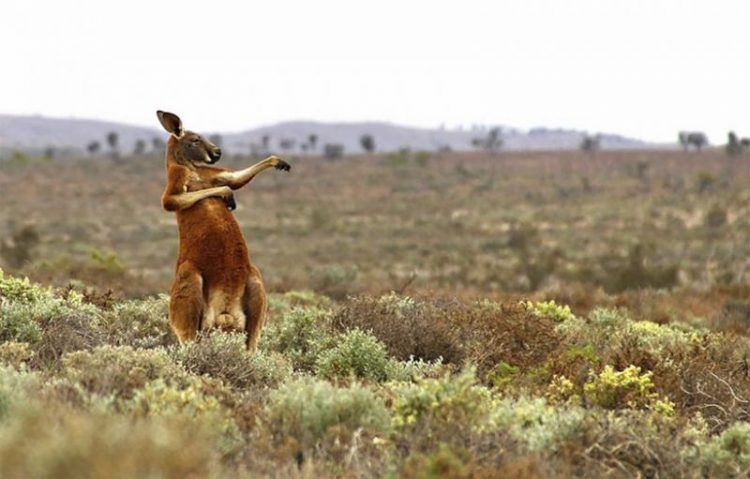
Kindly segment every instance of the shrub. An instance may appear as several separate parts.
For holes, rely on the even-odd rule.
[[[38,396],[38,392],[42,385],[42,381],[40,377],[37,373],[24,370],[17,370],[10,366],[4,366],[0,365],[0,425],[6,418],[17,412],[15,410],[28,404],[32,399]]]
[[[653,391],[652,372],[641,373],[640,368],[632,365],[621,371],[616,371],[608,365],[597,375],[593,375],[583,386],[584,396],[589,403],[608,409],[635,408],[649,408],[668,415],[674,414],[674,406],[669,400],[661,400]]]
[[[354,376],[358,378],[379,381],[385,380],[387,376],[388,362],[388,356],[385,346],[376,338],[356,328],[349,331],[340,338],[334,348],[322,352],[317,361],[315,368],[318,375],[327,378],[344,378]]]
[[[240,445],[240,433],[238,427],[234,421],[232,412],[223,407],[218,399],[206,393],[203,389],[200,380],[194,379],[184,387],[175,387],[161,379],[157,379],[148,383],[141,389],[137,391],[129,406],[136,412],[148,416],[171,417],[181,417],[197,421],[206,425],[205,429],[216,433],[220,442],[220,449],[224,452],[230,452]]]
[[[356,291],[356,282],[358,275],[358,271],[356,267],[350,267],[339,265],[331,265],[314,269],[311,279],[311,283],[314,290],[332,298],[340,300],[352,294]]]
[[[291,291],[281,294],[276,294],[272,293],[268,295],[269,307],[273,312],[285,313],[294,307],[326,309],[331,305],[331,300],[327,296],[321,295],[311,291]]]
[[[12,278],[0,278],[3,297],[0,301],[0,340],[26,342],[36,351],[34,362],[42,364],[52,364],[66,352],[94,347],[104,342],[104,336],[99,327],[102,312],[96,307],[83,301],[83,296],[71,290],[63,297],[54,294],[50,291],[42,289],[26,280],[19,280]]]
[[[136,347],[148,348],[171,345],[176,343],[176,339],[170,328],[167,319],[169,298],[166,294],[137,301],[127,301],[115,303],[107,314],[103,317],[102,328],[106,334],[108,343],[118,345],[128,345]]]
[[[332,339],[328,333],[329,314],[325,311],[315,308],[295,308],[283,314],[278,320],[272,322],[267,326],[262,344],[264,348],[284,354],[292,363],[295,370],[312,371],[320,353],[332,345]]]
[[[702,459],[705,477],[740,477],[746,475],[750,464],[750,423],[744,422],[738,422],[728,428],[705,445],[702,454]]]
[[[570,438],[577,432],[585,417],[585,412],[582,408],[574,406],[551,406],[544,398],[532,398],[522,397],[517,399],[503,399],[494,403],[491,410],[488,423],[484,429],[492,429],[499,428],[507,431],[518,441],[522,443],[531,451],[544,451],[557,446]]]
[[[0,341],[6,341],[21,342],[36,346],[42,341],[42,331],[40,326],[34,319],[34,305],[21,303],[9,303],[7,304],[0,304]]]
[[[112,395],[117,399],[131,399],[137,390],[142,388],[150,381],[161,378],[171,382],[181,382],[185,380],[185,373],[171,359],[164,349],[135,349],[129,346],[113,346],[105,345],[90,351],[79,351],[66,354],[62,360],[64,367],[64,377],[79,384],[88,392],[104,396]]]
[[[393,385],[393,411],[392,426],[396,432],[404,431],[424,435],[423,439],[431,441],[435,439],[450,441],[454,434],[473,430],[485,424],[491,403],[489,389],[476,384],[475,368],[468,367],[455,376],[446,375],[438,379],[425,378],[413,383],[397,383]]]
[[[411,358],[406,361],[401,361],[390,359],[387,368],[387,378],[392,381],[411,382],[426,378],[438,378],[447,372],[447,367],[443,363],[441,357],[434,361],[424,361],[419,359]]]
[[[432,361],[441,358],[447,363],[461,365],[468,359],[474,363],[482,376],[502,361],[526,368],[540,365],[559,342],[551,319],[535,316],[524,307],[517,304],[508,305],[485,302],[468,305],[456,301],[434,300],[417,300],[392,294],[377,298],[352,298],[333,318],[334,327],[340,331],[357,328],[368,331],[384,343],[393,357],[403,360],[413,357],[428,361]]]
[[[286,441],[288,437],[294,438],[303,449],[310,449],[319,444],[329,430],[335,427],[349,435],[359,428],[363,428],[374,431],[385,431],[388,425],[388,412],[383,402],[369,389],[356,383],[345,387],[337,387],[328,382],[309,377],[301,377],[284,384],[277,390],[271,393],[266,411],[267,425],[276,441],[280,443]]]
[[[16,478],[32,477],[40,479],[51,479],[63,477],[89,478],[110,477],[162,477],[167,478],[190,477],[218,477],[212,437],[200,425],[184,419],[137,421],[117,415],[101,415],[68,411],[62,414],[40,410],[32,410],[14,417],[3,429],[0,439],[0,461],[3,477]]]
[[[536,316],[550,318],[557,322],[561,322],[565,321],[574,320],[575,316],[568,305],[559,305],[553,300],[545,302],[535,302],[527,301],[523,303],[527,309],[528,309]]]
[[[32,283],[26,278],[22,279],[4,275],[2,269],[0,269],[0,302],[10,301],[14,302],[33,303],[49,296],[51,293],[40,286]]]
[[[215,332],[209,335],[199,337],[199,339],[171,349],[170,354],[185,370],[197,375],[207,375],[221,380],[233,387],[242,389],[254,386],[272,387],[285,379],[291,372],[289,365],[284,358],[277,354],[260,352],[253,354],[247,351],[245,334],[236,334],[221,332]]]
[[[428,361],[436,360],[441,358],[450,363],[462,363],[466,352],[461,348],[458,336],[459,330],[451,326],[450,322],[451,309],[455,309],[456,305],[422,302],[392,293],[378,298],[369,297],[353,298],[333,317],[334,327],[341,332],[356,328],[368,331],[385,344],[390,354],[399,360],[407,360],[412,357]]]
[[[34,354],[30,347],[30,343],[9,341],[0,344],[0,364],[8,365],[18,369],[22,367],[30,361]]]
[[[494,387],[500,390],[504,389],[511,384],[515,376],[519,373],[520,369],[517,367],[511,365],[504,361],[501,361],[489,372],[487,378]]]

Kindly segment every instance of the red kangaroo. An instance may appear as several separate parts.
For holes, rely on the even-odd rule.
[[[251,263],[245,240],[238,224],[230,210],[235,208],[233,191],[247,184],[259,173],[270,168],[289,171],[290,165],[276,156],[271,156],[251,167],[233,172],[211,166],[221,158],[220,148],[198,134],[184,129],[178,115],[157,110],[159,121],[170,135],[166,150],[167,185],[162,197],[162,205],[166,211],[176,212],[179,234],[179,251],[169,307],[169,319],[171,326],[181,343],[194,339],[199,332],[220,329],[245,332],[247,349],[255,352],[267,309],[266,296],[260,271]]]

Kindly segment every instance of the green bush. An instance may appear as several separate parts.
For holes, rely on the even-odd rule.
[[[167,321],[169,297],[165,294],[160,296],[134,301],[127,301],[115,303],[110,311],[105,314],[102,323],[102,328],[106,334],[108,343],[116,345],[129,345],[135,347],[148,348],[176,344],[176,339]]]
[[[29,343],[8,341],[9,342],[0,343],[0,365],[8,365],[18,369],[22,368],[25,365],[33,358],[34,352],[32,351]]]
[[[71,411],[48,411],[33,409],[13,417],[0,431],[0,461],[3,477],[16,478],[54,479],[68,477],[81,479],[110,478],[171,478],[194,477],[226,477],[227,472],[221,475],[215,458],[220,451],[214,446],[215,440],[203,425],[187,419],[153,419],[141,421],[118,415],[105,415]]]
[[[207,431],[212,431],[216,434],[222,452],[230,452],[239,447],[241,441],[239,428],[234,421],[232,412],[223,406],[217,398],[206,393],[200,380],[195,377],[184,386],[178,388],[161,379],[151,381],[137,391],[129,406],[135,413],[149,416],[185,418],[204,424]]]
[[[425,378],[413,383],[395,383],[392,388],[393,400],[393,412],[392,425],[395,431],[428,431],[424,434],[447,438],[462,428],[470,430],[478,428],[485,424],[490,409],[491,401],[490,390],[477,384],[474,368],[468,367],[455,376],[446,375],[438,379]]]
[[[280,355],[261,351],[254,354],[247,351],[245,335],[220,332],[215,332],[209,335],[199,337],[197,341],[193,341],[170,349],[170,353],[174,360],[190,373],[198,375],[207,375],[221,380],[233,387],[242,389],[254,386],[273,387],[285,379],[291,374],[291,369],[286,360]]]
[[[22,279],[4,275],[4,272],[0,268],[0,304],[6,301],[28,303],[34,303],[51,295],[49,291],[36,284],[32,283],[26,278]]]
[[[19,409],[29,404],[38,394],[43,384],[40,375],[34,372],[23,370],[18,370],[10,366],[4,366],[0,365],[0,424],[7,418],[12,416],[15,412],[14,409]]]
[[[635,409],[648,408],[667,415],[673,415],[675,406],[669,401],[660,399],[653,390],[652,373],[648,372],[642,374],[640,368],[632,365],[621,371],[615,371],[612,366],[608,365],[598,374],[593,374],[583,387],[585,399],[590,403],[606,409],[615,409],[628,408]]]
[[[385,345],[376,338],[356,328],[349,331],[337,340],[336,346],[321,353],[317,360],[315,368],[317,374],[325,378],[345,378],[354,376],[358,378],[376,381],[382,381],[386,379],[388,372],[389,359]]]
[[[750,463],[750,422],[737,422],[728,428],[705,445],[702,454],[704,477],[741,477],[746,476]]]
[[[544,451],[557,446],[570,438],[577,432],[585,417],[585,410],[576,406],[552,406],[543,398],[534,398],[522,397],[517,399],[503,399],[495,402],[492,407],[488,423],[483,427],[487,430],[498,429],[507,431],[518,441],[524,444],[530,451]]]
[[[283,354],[291,361],[295,370],[312,371],[320,353],[331,346],[333,341],[329,333],[330,327],[330,317],[328,312],[317,308],[294,308],[266,326],[261,346],[266,349]]]
[[[268,295],[269,309],[276,313],[285,313],[294,307],[307,308],[316,308],[323,309],[328,308],[331,304],[331,300],[326,296],[310,291],[291,291],[281,294],[272,293]]]
[[[68,292],[64,297],[60,296],[31,283],[11,278],[3,278],[2,283],[6,296],[0,300],[0,340],[29,343],[35,351],[35,362],[43,364],[54,364],[66,352],[90,348],[103,344],[105,337],[100,328],[101,312],[96,306],[85,303],[81,295],[73,291]]]
[[[375,431],[385,431],[388,426],[389,416],[384,402],[369,389],[356,383],[345,387],[337,387],[326,381],[304,376],[281,385],[279,389],[271,393],[266,411],[267,426],[275,439],[279,443],[286,441],[289,437],[294,438],[303,449],[314,448],[324,437],[329,430],[335,427],[344,432],[350,434],[360,428]]]
[[[184,382],[186,373],[176,365],[164,349],[135,349],[129,346],[115,346],[105,345],[89,351],[81,351],[69,353],[62,357],[62,362],[64,367],[63,376],[73,382],[81,385],[87,392],[103,396],[112,396],[118,399],[131,399],[138,389],[142,388],[149,382],[159,378],[172,382]]]
[[[557,322],[570,321],[576,318],[568,305],[559,305],[553,300],[543,302],[536,302],[528,301],[524,302],[525,307],[531,311],[535,316],[546,317],[552,319]]]
[[[36,306],[33,304],[15,302],[0,304],[0,341],[10,341],[27,343],[34,347],[41,343],[42,337],[42,330],[39,324],[34,320]]]
[[[443,363],[441,357],[434,361],[426,361],[412,357],[405,361],[390,359],[387,368],[387,376],[390,381],[411,382],[426,378],[438,378],[444,375],[449,368]]]

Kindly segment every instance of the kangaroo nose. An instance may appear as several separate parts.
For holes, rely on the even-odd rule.
[[[213,152],[213,156],[218,160],[221,156],[222,155],[222,151],[220,148],[216,148]]]

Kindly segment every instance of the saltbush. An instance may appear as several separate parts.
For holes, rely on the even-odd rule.
[[[246,338],[244,334],[217,332],[202,336],[196,340],[170,349],[170,356],[187,371],[196,375],[207,375],[221,380],[230,386],[241,389],[253,386],[274,387],[291,374],[290,366],[284,358],[277,354],[260,351],[254,354],[249,352],[246,347]]]
[[[517,399],[509,398],[495,401],[491,408],[487,424],[482,427],[486,430],[499,429],[507,431],[518,441],[524,444],[529,450],[536,451],[546,450],[555,447],[571,437],[577,432],[586,415],[583,408],[571,405],[565,406],[554,406],[550,404],[543,398],[534,398],[522,397]]]
[[[26,278],[23,279],[10,276],[5,276],[1,268],[0,270],[0,304],[7,301],[10,302],[34,303],[51,295],[49,291],[36,284],[32,283]]]
[[[535,316],[546,317],[558,322],[573,320],[577,317],[572,312],[570,307],[566,305],[559,305],[553,300],[543,302],[537,302],[527,301],[523,303],[525,307],[531,311]]]
[[[261,343],[261,348],[284,354],[292,363],[295,370],[312,371],[321,352],[332,345],[332,338],[327,332],[331,329],[328,325],[330,318],[327,311],[316,308],[293,308],[275,320],[266,325]]]
[[[13,417],[0,429],[0,461],[3,477],[49,479],[72,477],[83,479],[108,478],[147,478],[222,477],[215,459],[220,451],[216,449],[214,437],[205,430],[205,425],[183,418],[152,418],[144,422],[119,415],[63,410],[48,411],[38,408],[32,408]]]
[[[467,367],[455,376],[446,375],[439,379],[425,378],[412,383],[396,383],[392,384],[393,402],[393,412],[392,425],[395,431],[418,430],[426,429],[426,434],[450,435],[451,431],[466,428],[470,430],[479,427],[485,423],[491,403],[490,390],[477,384],[474,367]]]
[[[32,346],[36,346],[42,341],[42,330],[39,324],[34,318],[35,305],[18,302],[0,304],[0,341],[24,342]]]
[[[438,378],[444,375],[448,368],[442,361],[442,358],[432,361],[426,361],[412,357],[405,361],[390,359],[387,368],[387,376],[390,381],[411,382],[426,378]]]
[[[106,334],[108,343],[116,345],[129,345],[135,347],[148,348],[176,344],[176,339],[167,321],[169,297],[165,294],[160,296],[134,301],[126,301],[115,303],[102,320],[102,328]]]
[[[89,351],[79,351],[66,354],[62,359],[64,368],[63,376],[73,382],[79,384],[90,393],[105,396],[112,396],[118,399],[131,399],[139,389],[143,388],[147,383],[158,378],[172,382],[184,382],[186,374],[170,357],[164,349],[135,349],[129,346],[115,346],[105,345]]]
[[[0,366],[1,364],[12,366],[19,369],[28,363],[33,357],[34,353],[31,349],[30,344],[25,342],[20,342],[8,341],[0,344]]]
[[[648,408],[667,415],[673,415],[675,406],[668,400],[659,398],[658,394],[653,391],[652,372],[641,373],[641,368],[632,365],[621,371],[616,371],[612,366],[608,365],[598,374],[593,374],[583,387],[584,398],[590,403],[606,409],[615,409],[628,408],[635,409]]]
[[[750,422],[737,422],[728,428],[705,445],[702,454],[704,473],[706,477],[740,477],[746,475],[750,465]]]
[[[281,385],[278,390],[272,392],[265,413],[268,427],[277,442],[284,442],[290,437],[295,439],[303,450],[312,448],[321,441],[329,430],[335,427],[350,434],[361,427],[373,431],[384,431],[388,428],[389,415],[384,403],[372,390],[355,383],[345,387],[336,387],[329,382],[310,377],[304,376]]]
[[[349,331],[337,340],[336,346],[321,353],[316,363],[315,369],[317,374],[327,379],[352,377],[376,381],[383,381],[387,378],[389,361],[386,348],[378,339],[356,328]]]

